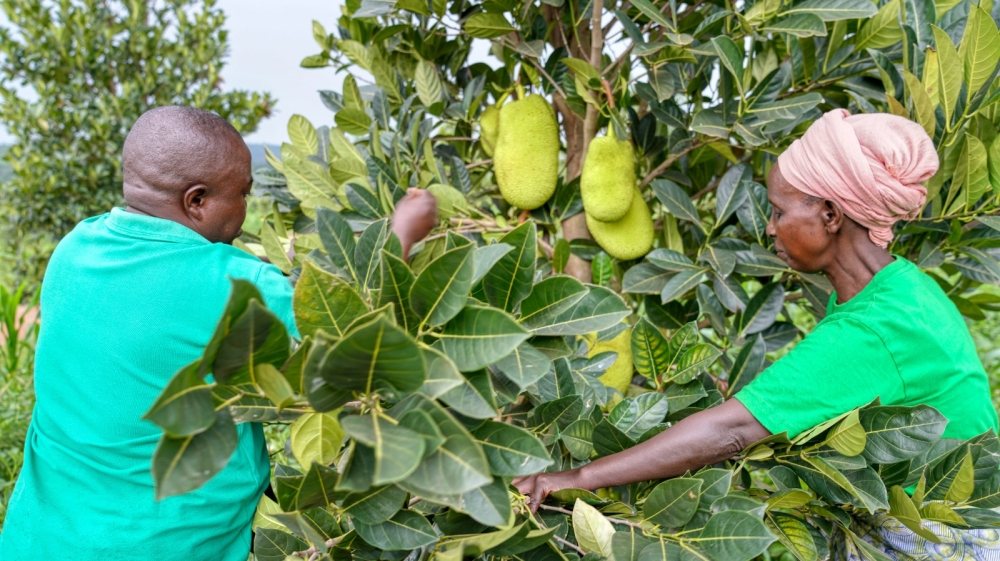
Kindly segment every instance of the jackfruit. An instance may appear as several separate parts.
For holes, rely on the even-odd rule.
[[[485,153],[489,156],[493,156],[499,129],[499,118],[500,110],[494,105],[489,105],[482,113],[480,117],[480,142]]]
[[[624,395],[630,386],[633,375],[633,368],[631,344],[631,328],[627,328],[610,340],[598,342],[592,345],[588,353],[588,359],[602,352],[613,351],[618,353],[617,359],[605,372],[599,379],[604,385],[616,389]]]
[[[499,117],[499,130],[495,147],[493,161],[494,171],[501,195],[509,204],[522,209],[531,210],[542,206],[554,193],[558,177],[559,136],[557,122],[551,106],[541,95],[533,94],[519,100],[502,105]]]
[[[588,228],[594,239],[609,255],[620,260],[636,259],[645,255],[651,250],[654,236],[654,226],[649,209],[638,188],[633,188],[633,197],[629,211],[622,219],[612,222],[602,222],[592,217],[590,213],[586,213],[586,220]]]
[[[618,141],[611,130],[607,136],[594,139],[590,144],[582,171],[580,187],[584,208],[587,214],[597,220],[605,222],[612,222],[622,219],[629,211],[632,201],[632,191],[635,187],[636,180],[633,147],[629,140]]]

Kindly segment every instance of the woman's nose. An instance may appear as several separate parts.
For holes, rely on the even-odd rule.
[[[776,229],[775,229],[773,213],[771,217],[770,217],[765,230],[767,235],[772,238],[776,236]]]

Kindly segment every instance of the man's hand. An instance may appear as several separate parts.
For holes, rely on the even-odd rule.
[[[421,189],[410,188],[405,196],[397,203],[396,208],[391,218],[391,229],[400,241],[403,249],[403,259],[408,259],[411,246],[426,237],[438,223],[436,198],[429,192]]]
[[[523,494],[529,497],[528,505],[533,513],[537,511],[540,504],[551,493],[568,488],[578,488],[581,484],[581,479],[579,469],[549,473],[543,473],[513,479],[513,485]]]

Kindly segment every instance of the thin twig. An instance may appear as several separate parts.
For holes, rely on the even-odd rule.
[[[587,554],[586,552],[576,545],[558,536],[554,535],[551,537],[558,542],[573,549],[579,553],[581,557]]]
[[[604,517],[614,524],[625,525],[641,529],[642,527],[640,524],[618,518]],[[542,504],[538,506],[541,509],[548,510],[565,514],[572,515],[573,511],[562,508]]]
[[[644,177],[639,186],[640,188],[644,187],[674,164],[678,160],[685,155],[702,145],[696,142],[692,142],[692,144],[677,154],[667,158],[667,159]]]
[[[435,137],[430,140],[437,141],[472,141],[477,140],[471,137],[455,136],[450,137]]]
[[[484,160],[468,164],[465,166],[467,169],[471,169],[475,167],[492,164],[494,160],[490,159],[486,159],[488,160]]]

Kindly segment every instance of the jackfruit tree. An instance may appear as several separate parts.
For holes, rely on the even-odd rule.
[[[1000,285],[1000,149],[997,81],[1000,39],[991,4],[964,0],[761,0],[744,3],[546,0],[542,3],[350,0],[332,32],[312,24],[321,51],[302,64],[344,73],[342,90],[319,92],[333,116],[326,124],[291,117],[288,141],[255,176],[257,194],[272,201],[273,214],[238,243],[282,268],[294,282],[299,342],[261,304],[253,287],[240,282],[204,356],[178,373],[146,416],[165,430],[152,464],[158,495],[164,497],[195,489],[222,469],[235,444],[235,422],[266,422],[274,439],[272,495],[262,498],[254,524],[257,559],[410,559],[484,557],[532,560],[825,559],[833,536],[872,559],[886,559],[851,530],[852,515],[887,511],[918,532],[924,518],[963,528],[1000,526],[1000,442],[992,432],[966,442],[940,440],[945,421],[934,409],[867,405],[799,435],[775,435],[733,459],[682,477],[599,490],[561,490],[532,515],[510,482],[516,475],[574,467],[653,437],[674,422],[730,398],[823,318],[831,287],[823,276],[793,272],[773,252],[765,228],[770,212],[763,180],[780,152],[825,110],[889,111],[916,121],[934,138],[942,163],[919,219],[899,224],[891,250],[927,270],[969,319],[1000,307],[988,285]],[[407,188],[428,189],[438,199],[442,225],[404,260],[387,220]]]

